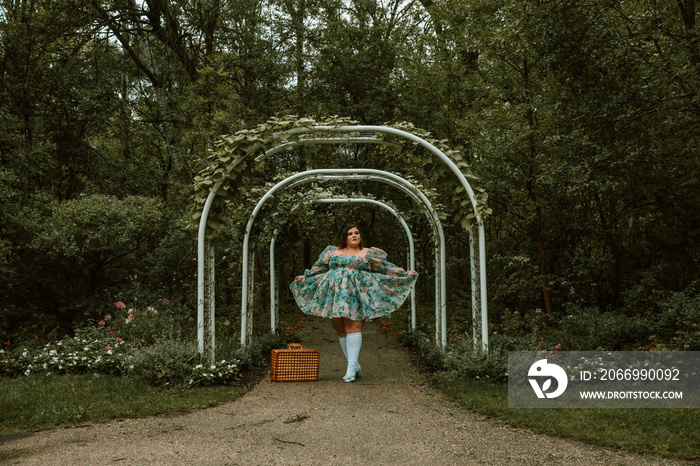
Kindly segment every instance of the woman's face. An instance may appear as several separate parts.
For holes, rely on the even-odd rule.
[[[360,242],[361,240],[361,236],[359,231],[358,228],[354,227],[348,231],[347,236],[347,243],[348,247],[355,248],[359,247]]]

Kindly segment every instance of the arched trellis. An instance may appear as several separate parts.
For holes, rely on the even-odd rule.
[[[435,236],[439,238],[435,259],[436,268],[435,311],[436,326],[435,331],[436,344],[446,344],[446,283],[445,260],[445,241],[443,229],[437,213],[426,196],[411,183],[395,174],[379,170],[369,169],[319,169],[306,171],[292,175],[279,182],[274,186],[259,200],[250,217],[246,227],[243,244],[242,261],[243,265],[241,307],[241,341],[243,345],[248,344],[252,338],[252,313],[247,312],[252,305],[252,294],[248,294],[249,284],[249,245],[253,225],[258,213],[267,200],[278,191],[287,188],[292,188],[302,184],[316,181],[333,179],[378,181],[398,188],[423,207],[430,223],[433,227]],[[214,315],[212,310],[209,315]]]
[[[363,198],[325,198],[321,199],[316,199],[312,202],[323,204],[367,204],[379,207],[387,211],[397,219],[401,225],[406,235],[409,248],[408,254],[407,267],[408,270],[415,270],[415,250],[413,238],[411,231],[408,225],[401,215],[395,209],[384,203],[373,199]],[[277,231],[275,230],[270,242],[269,259],[270,293],[271,325],[271,332],[275,333],[279,310],[277,295],[277,285],[275,269],[275,244]],[[410,316],[411,328],[415,330],[416,314],[415,289],[411,289],[411,311]]]
[[[475,219],[478,230],[479,261],[477,266],[474,251],[475,236],[470,230],[471,262],[473,271],[478,269],[479,279],[477,295],[475,274],[472,275],[472,298],[474,307],[480,303],[481,311],[481,333],[482,349],[487,350],[488,343],[487,315],[488,315],[486,269],[485,236],[484,222],[479,209],[479,202],[474,191],[459,168],[443,151],[427,140],[412,133],[395,128],[382,126],[363,126],[345,125],[331,126],[315,125],[314,120],[302,119],[295,122],[290,121],[274,120],[268,123],[279,130],[268,136],[263,136],[267,130],[261,125],[255,137],[251,137],[251,131],[241,131],[234,137],[224,137],[219,145],[222,149],[218,149],[223,155],[215,157],[212,162],[196,179],[200,190],[198,196],[201,208],[199,219],[198,250],[198,337],[200,353],[204,353],[204,318],[205,304],[214,302],[213,282],[214,278],[213,259],[213,249],[205,246],[207,218],[217,192],[226,180],[239,177],[245,160],[252,154],[261,150],[270,141],[278,144],[255,160],[262,159],[287,148],[291,148],[299,144],[324,144],[369,143],[387,145],[402,146],[393,141],[385,140],[383,136],[397,137],[402,142],[408,141],[420,146],[439,158],[456,177],[460,185],[468,194],[474,213],[464,218],[466,222],[470,216]],[[210,345],[214,348],[214,315],[213,306],[209,315]],[[302,137],[300,136],[318,134],[340,134],[337,138],[321,137]],[[286,130],[284,126],[288,127],[295,124],[300,126]],[[232,149],[226,149],[227,143]]]

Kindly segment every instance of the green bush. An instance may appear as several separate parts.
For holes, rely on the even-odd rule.
[[[123,301],[117,301],[112,311],[104,315],[99,322],[90,324],[94,327],[99,327],[125,340],[136,341],[142,341],[146,343],[152,343],[159,340],[177,338],[182,338],[191,340],[196,338],[195,312],[165,299],[156,304],[147,306],[143,309],[136,307],[128,307]]]
[[[696,351],[700,350],[700,296],[693,285],[684,291],[671,294],[663,303],[663,307],[662,314],[660,318],[668,328],[675,332],[674,339],[677,350],[690,351]]]
[[[569,313],[561,319],[561,331],[558,335],[564,350],[585,351],[606,350],[611,351],[632,350],[640,346],[642,341],[646,340],[649,333],[649,324],[645,318],[637,316],[628,316],[619,311],[602,311],[595,307],[584,308],[579,306],[572,305],[567,307]]]
[[[76,330],[74,335],[47,342],[39,339],[18,345],[5,344],[0,351],[0,376],[16,377],[33,375],[80,374],[99,374],[136,377],[154,385],[189,385],[200,386],[227,383],[236,379],[240,372],[240,363],[233,356],[235,345],[227,351],[217,350],[218,360],[213,362],[199,356],[196,339],[191,337],[194,333],[194,325],[184,325],[172,316],[189,314],[183,309],[169,313],[170,305],[164,305],[160,313],[153,309],[142,311],[118,307],[99,322],[92,323]]]
[[[443,377],[458,379],[468,378],[473,379],[481,379],[499,382],[507,382],[508,355],[507,351],[497,350],[492,350],[488,352],[466,346],[459,349],[453,349],[447,352],[445,356]]]
[[[190,385],[201,386],[227,383],[235,379],[239,374],[238,361],[222,359],[215,362],[208,362],[198,354],[197,342],[177,340],[161,340],[152,345],[146,346],[134,354],[127,374],[146,380],[153,386],[164,385]]]
[[[60,202],[47,198],[35,198],[20,216],[22,222],[14,227],[16,231],[12,241],[17,256],[12,264],[13,270],[6,285],[13,290],[6,298],[0,316],[5,331],[10,331],[16,337],[20,328],[28,332],[45,333],[57,327],[61,333],[67,333],[73,329],[76,323],[95,316],[93,312],[106,298],[114,302],[108,294],[109,289],[123,287],[145,263],[148,252],[154,250],[163,234],[162,206],[159,201],[144,197],[130,196],[123,199],[105,195],[91,195],[83,198]],[[0,254],[7,248],[0,244]]]

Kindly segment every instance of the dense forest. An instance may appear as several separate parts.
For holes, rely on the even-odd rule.
[[[488,195],[487,241],[490,318],[498,325],[505,309],[542,310],[558,319],[577,312],[617,316],[645,330],[633,338],[653,338],[694,350],[700,340],[700,302],[696,290],[700,267],[700,61],[700,41],[695,0],[450,0],[88,0],[0,0],[0,331],[2,338],[68,332],[82,321],[99,318],[119,300],[135,307],[169,299],[195,312],[196,232],[192,222],[194,182],[218,138],[291,114],[322,119],[336,114],[370,126],[408,122],[459,150],[476,186]],[[242,201],[217,238],[217,290],[222,319],[237,320],[240,291],[240,247],[245,221],[266,184],[302,169],[350,166],[379,168],[406,175],[426,188],[443,212],[449,252],[450,319],[469,322],[468,234],[451,212],[452,197],[442,189],[446,175],[428,162],[406,164],[407,152],[372,146],[304,147],[252,170],[237,188]],[[293,214],[299,193],[277,201],[289,215],[255,233],[261,238],[273,227],[280,230],[278,259],[285,280],[301,272],[334,237],[345,218],[360,222],[370,243],[386,249],[398,263],[404,249],[400,231],[392,217],[368,208],[303,207]],[[412,204],[389,189],[359,182],[315,187],[331,194],[354,193],[391,201],[415,224],[421,301],[431,303],[432,241],[430,227]],[[264,283],[264,266],[255,269]]]

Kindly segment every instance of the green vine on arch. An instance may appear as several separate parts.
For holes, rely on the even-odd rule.
[[[245,177],[252,176],[256,157],[279,144],[301,141],[307,134],[295,134],[291,131],[299,128],[352,126],[358,123],[348,118],[335,116],[318,120],[290,115],[279,118],[273,118],[253,129],[239,131],[234,134],[222,136],[214,145],[204,162],[204,166],[194,178],[194,211],[192,216],[193,222],[199,222],[206,200],[211,192],[215,192],[221,200],[213,205],[207,219],[207,227],[217,231],[226,218],[226,213],[240,198],[239,190]],[[400,139],[402,154],[408,166],[421,169],[436,179],[439,189],[448,195],[452,206],[452,220],[467,231],[476,225],[476,215],[462,185],[448,167],[429,158],[413,154],[418,143]],[[386,126],[413,134],[432,144],[454,162],[468,179],[477,180],[460,152],[449,147],[446,140],[438,140],[426,131],[415,127],[410,123],[402,122]],[[476,195],[478,214],[484,219],[491,211],[487,206],[487,193],[482,188],[472,187]],[[385,140],[392,139],[389,135],[378,133],[375,137]],[[344,133],[341,137],[348,139],[356,133]]]

